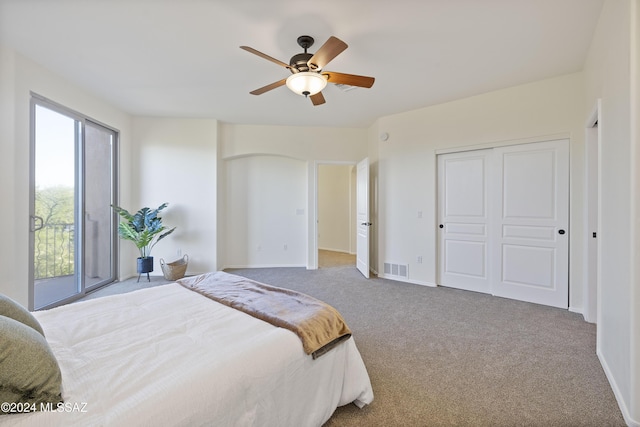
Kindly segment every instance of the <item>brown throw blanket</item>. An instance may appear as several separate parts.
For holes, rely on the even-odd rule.
[[[305,353],[310,354],[315,359],[350,337],[351,332],[338,311],[330,305],[307,295],[295,291],[271,286],[225,272],[216,272],[181,279],[176,282],[219,303],[236,309],[276,326],[291,330],[301,339]]]

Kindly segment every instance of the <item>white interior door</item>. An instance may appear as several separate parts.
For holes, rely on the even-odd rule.
[[[357,232],[356,245],[356,264],[359,271],[367,278],[369,278],[369,233],[371,224],[369,214],[369,162],[367,157],[357,164],[356,181],[356,228]]]
[[[488,175],[490,170],[491,150],[472,151],[446,154],[438,156],[439,251],[440,255],[439,264],[440,279],[439,283],[444,286],[486,293],[490,293],[489,246],[489,193]]]
[[[501,197],[495,197],[494,233],[496,237],[494,267],[497,274],[493,286],[493,295],[564,308],[568,308],[568,255],[569,147],[568,140],[519,145],[495,149],[497,178],[496,187],[501,189]]]
[[[487,293],[503,297],[564,308],[568,308],[568,255],[569,145],[568,140],[553,141],[439,155],[438,162],[439,255],[439,285]]]

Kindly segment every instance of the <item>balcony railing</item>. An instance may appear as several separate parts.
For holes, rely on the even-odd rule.
[[[63,223],[59,224],[46,224],[40,229],[35,231],[34,250],[34,276],[36,280],[62,276],[73,275],[75,266],[74,227],[74,223]]]

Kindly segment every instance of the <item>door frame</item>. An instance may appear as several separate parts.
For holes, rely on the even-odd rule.
[[[318,171],[320,166],[325,165],[333,165],[356,166],[358,162],[350,161],[314,161],[309,163],[308,172],[309,172],[308,181],[308,193],[311,197],[308,197],[308,235],[307,270],[313,270],[318,269],[318,215]]]
[[[601,207],[598,198],[601,193],[601,182],[600,178],[601,164],[601,101],[599,98],[585,124],[585,190],[584,213],[584,253],[583,272],[584,276],[583,299],[583,316],[586,322],[600,324],[600,282],[601,260],[600,235],[593,239],[592,233],[598,233],[601,228],[600,220],[601,216]],[[595,275],[590,267],[590,255],[595,251]]]

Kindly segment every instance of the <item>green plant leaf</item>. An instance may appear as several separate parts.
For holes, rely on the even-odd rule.
[[[119,223],[118,228],[119,236],[124,239],[132,241],[139,250],[142,258],[150,256],[151,249],[161,240],[173,232],[175,227],[163,233],[167,228],[162,224],[162,220],[158,215],[159,212],[167,207],[168,203],[165,202],[156,209],[152,209],[145,207],[132,214],[127,210],[117,206],[112,206],[115,212],[119,214],[124,220]]]

